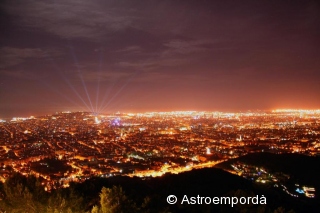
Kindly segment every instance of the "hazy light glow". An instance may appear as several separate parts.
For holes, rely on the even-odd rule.
[[[0,6],[1,13],[0,24],[1,37],[0,52],[0,118],[18,116],[24,117],[33,114],[39,115],[68,109],[73,111],[86,110],[92,112],[104,113],[120,111],[140,112],[151,111],[207,111],[240,112],[251,110],[270,110],[276,108],[291,109],[320,109],[320,51],[320,42],[319,31],[320,7],[317,1],[295,1],[288,3],[280,0],[277,4],[267,0],[246,2],[210,1],[155,1],[151,4],[148,0],[134,1],[87,1],[69,0],[67,4],[61,0],[40,2],[32,1],[4,1]]]

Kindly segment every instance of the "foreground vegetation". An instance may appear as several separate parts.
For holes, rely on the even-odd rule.
[[[50,192],[46,192],[41,184],[41,180],[33,176],[26,177],[16,173],[6,180],[6,182],[0,185],[0,212],[25,213],[99,213],[140,212],[144,213],[163,212],[251,212],[269,213],[290,212],[316,212],[320,207],[318,198],[314,199],[296,199],[286,195],[282,192],[275,190],[274,187],[257,185],[250,181],[216,168],[209,168],[182,173],[177,175],[169,174],[162,177],[143,180],[139,178],[124,177],[120,176],[109,178],[92,178],[82,183],[70,183],[70,187],[54,190]],[[174,205],[169,205],[166,200],[167,196],[173,194],[180,198],[184,195],[195,196],[199,195],[212,197],[217,196],[233,196],[237,197],[246,196],[264,195],[267,199],[267,204],[252,205],[254,204],[244,205],[238,204],[233,207],[229,205],[192,205],[177,203]]]

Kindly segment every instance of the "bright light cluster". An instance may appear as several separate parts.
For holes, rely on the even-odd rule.
[[[271,111],[274,113],[298,113],[313,114],[320,114],[320,109],[309,110],[303,109],[276,109]]]

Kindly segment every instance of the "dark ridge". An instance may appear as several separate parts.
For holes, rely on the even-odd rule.
[[[320,187],[320,157],[315,157],[297,154],[283,154],[261,153],[253,153],[244,156],[221,163],[215,166],[218,168],[229,169],[231,163],[238,161],[253,165],[265,167],[267,169],[271,172],[282,172],[292,176],[292,178],[298,181],[302,184],[310,184],[314,186],[319,193]]]

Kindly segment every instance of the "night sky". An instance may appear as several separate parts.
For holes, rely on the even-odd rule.
[[[157,0],[117,0],[113,1],[79,0],[20,0],[2,0],[0,4],[0,119],[15,116],[28,116],[67,110],[73,111],[124,112],[187,110],[237,111],[282,108],[320,108],[320,4],[315,1],[260,0],[246,1]]]

